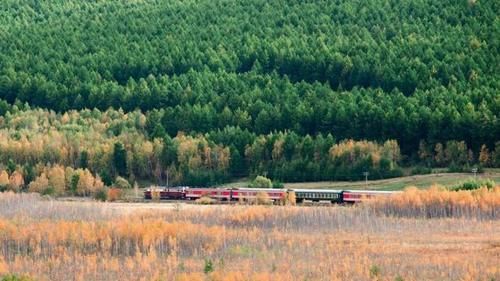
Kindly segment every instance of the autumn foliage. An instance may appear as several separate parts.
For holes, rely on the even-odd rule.
[[[17,192],[24,190],[43,194],[58,195],[69,194],[87,196],[93,195],[100,191],[104,190],[105,186],[98,174],[95,176],[87,169],[74,169],[70,167],[65,168],[59,165],[49,166],[45,166],[39,165],[36,170],[40,170],[40,174],[27,184],[24,179],[26,177],[22,171],[16,170],[9,176],[6,170],[0,171],[0,188]]]
[[[112,202],[121,199],[122,193],[122,191],[120,189],[116,188],[110,188],[107,192],[107,200],[111,201]]]
[[[10,112],[0,118],[0,170],[7,163],[12,163],[14,171],[9,172],[9,189],[18,191],[44,172],[55,194],[65,193],[64,178],[66,166],[72,169],[81,177],[74,191],[80,195],[91,195],[96,192],[92,182],[98,174],[105,184],[110,185],[120,176],[125,180],[142,179],[159,182],[165,179],[168,172],[170,183],[190,182],[195,185],[207,185],[216,180],[222,180],[228,176],[230,155],[228,147],[216,144],[203,136],[188,136],[181,133],[176,137],[167,141],[160,138],[149,138],[147,134],[146,115],[138,111],[125,113],[121,110],[110,109],[104,112],[96,110],[69,111],[63,114],[57,114],[48,110],[37,109],[33,110]],[[25,183],[27,166],[34,171],[34,177]],[[2,182],[4,175],[0,174],[0,187]],[[43,176],[38,184],[45,182]]]

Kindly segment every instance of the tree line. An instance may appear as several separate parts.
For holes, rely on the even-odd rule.
[[[105,186],[128,188],[135,182],[150,182],[165,185],[168,179],[170,185],[182,184],[196,186],[216,185],[237,177],[264,175],[276,182],[334,180],[359,180],[364,178],[364,173],[368,172],[370,179],[388,178],[403,175],[402,168],[409,166],[436,167],[449,167],[455,170],[468,170],[471,166],[486,167],[500,167],[500,141],[493,147],[482,146],[480,150],[470,149],[465,141],[454,141],[432,144],[421,141],[418,158],[413,159],[403,154],[396,140],[377,142],[365,140],[339,139],[331,134],[306,135],[302,136],[292,131],[282,131],[258,135],[248,130],[230,126],[203,134],[179,133],[173,138],[166,134],[160,137],[149,132],[158,132],[147,114],[136,111],[126,113],[121,110],[110,109],[103,112],[97,109],[77,111],[73,110],[62,113],[40,109],[31,109],[27,104],[21,109],[14,105],[0,119],[0,189],[27,190],[59,194],[67,193],[81,195],[94,194]]]

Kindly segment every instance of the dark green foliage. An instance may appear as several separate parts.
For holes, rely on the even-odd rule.
[[[113,180],[110,174],[105,170],[101,171],[100,170],[99,174],[101,178],[101,179],[106,186],[111,186],[113,182]]]
[[[278,189],[284,188],[284,184],[282,182],[278,181],[273,181],[272,184],[272,188],[280,188]]]
[[[495,182],[491,180],[488,179],[484,180],[477,180],[472,178],[465,181],[454,187],[453,186],[453,190],[473,190],[485,187],[489,189],[493,188],[495,186]]]
[[[228,181],[229,177],[223,173],[219,171],[215,171],[202,169],[198,169],[196,170],[185,170],[183,173],[183,181],[182,183],[187,185],[194,186],[211,186],[226,182]]]
[[[96,200],[105,202],[107,199],[107,190],[105,189],[99,189],[94,195],[94,199],[96,199]]]
[[[120,107],[127,111],[160,109],[147,125],[148,137],[175,136],[178,131],[203,133],[233,125],[262,135],[277,130],[290,130],[300,134],[334,133],[338,139],[398,140],[404,154],[416,152],[420,139],[430,143],[462,140],[475,149],[482,143],[492,147],[499,136],[497,95],[499,87],[498,48],[495,1],[482,1],[470,6],[466,1],[372,1],[368,3],[347,1],[293,2],[256,0],[237,1],[227,6],[224,1],[201,0],[194,5],[181,2],[151,1],[139,5],[121,1],[70,1],[64,5],[59,1],[42,1],[34,11],[27,2],[5,0],[0,24],[3,28],[0,43],[0,97],[22,110],[26,101],[33,105],[63,111],[68,109]],[[124,128],[111,125],[110,132],[116,135]],[[9,107],[0,101],[0,116]],[[67,5],[72,6],[72,13],[67,12]]]
[[[4,100],[0,100],[0,116],[4,116],[6,112],[7,113],[11,108],[11,106]]]
[[[78,173],[74,173],[71,178],[70,185],[70,190],[72,194],[76,194],[79,180],[80,179],[80,175]]]
[[[455,173],[468,172],[471,170],[467,167],[461,166],[454,163],[452,163],[448,165],[447,170],[448,173]]]
[[[23,175],[24,177],[25,185],[27,185],[34,180],[35,180],[36,176],[36,173],[33,166],[30,164],[25,164],[23,168]]]
[[[11,159],[9,159],[7,163],[7,170],[9,174],[9,175],[13,173],[16,170],[17,166],[15,162]]]
[[[164,166],[169,166],[173,164],[177,164],[177,143],[173,142],[173,141],[170,137],[166,136],[164,139],[164,144],[161,156],[161,161]]]
[[[121,142],[117,142],[114,144],[113,157],[113,163],[115,170],[118,175],[126,176],[128,174],[127,167],[127,152]]]
[[[427,174],[431,174],[432,173],[432,169],[427,167],[421,166],[415,166],[411,171],[411,175]]]
[[[79,164],[80,168],[84,169],[88,168],[88,152],[84,150],[85,151],[81,151],[80,154]]]
[[[492,154],[492,162],[495,167],[500,167],[500,141],[497,141],[495,144],[495,150]]]
[[[51,186],[47,187],[47,188],[43,190],[41,194],[44,195],[55,195],[55,189]]]
[[[230,148],[230,171],[231,175],[236,176],[241,176],[246,174],[247,167],[246,166],[245,160],[241,155],[238,149],[237,150],[233,144]]]
[[[204,273],[207,274],[214,271],[214,267],[213,263],[211,259],[206,259],[205,262],[204,269]]]

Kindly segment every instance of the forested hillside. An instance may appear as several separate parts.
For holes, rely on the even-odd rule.
[[[130,155],[136,155],[135,142],[149,142],[154,147],[182,147],[185,142],[196,148],[186,159],[175,151],[165,160],[158,156],[147,166],[137,169],[129,158],[127,170],[121,173],[107,163],[89,163],[88,167],[93,174],[153,179],[154,168],[162,175],[170,168],[180,183],[207,184],[245,175],[264,173],[279,180],[356,179],[367,169],[374,178],[399,175],[398,165],[409,165],[466,167],[477,164],[484,166],[498,165],[500,99],[500,38],[499,5],[494,1],[471,0],[357,1],[191,0],[93,1],[60,0],[48,1],[24,0],[4,0],[0,5],[0,100],[0,114],[10,113],[2,119],[2,142],[12,145],[14,139],[30,143],[39,138],[28,135],[47,133],[28,126],[17,127],[11,116],[29,119],[34,107],[55,111],[37,111],[35,123],[46,119],[39,114],[60,118],[78,115],[79,134],[71,135],[78,149],[75,158],[46,159],[36,158],[18,159],[17,154],[0,154],[5,166],[10,158],[17,166],[53,163],[79,168],[79,152],[104,149],[108,152],[119,141]],[[136,135],[123,132],[123,116],[141,119]],[[203,158],[199,162],[188,160],[208,148],[221,157],[212,162]],[[107,129],[98,130],[92,126],[96,120]],[[57,132],[71,132],[64,126],[55,127]],[[351,156],[343,158],[342,154],[352,150]],[[26,129],[26,136],[19,132],[20,128]]]

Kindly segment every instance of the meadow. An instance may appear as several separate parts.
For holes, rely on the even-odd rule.
[[[423,189],[429,188],[430,186],[438,184],[447,187],[452,187],[462,182],[473,179],[473,173],[448,173],[438,170],[430,174],[405,176],[393,178],[363,181],[365,180],[351,181],[327,181],[305,182],[296,182],[284,183],[284,187],[292,189],[297,188],[324,189],[346,189],[351,190],[356,189],[385,190],[387,191],[402,190],[407,187],[414,186]],[[491,169],[486,169],[484,173],[477,175],[477,179],[482,180],[491,180],[497,184],[500,184],[500,169]],[[251,182],[246,179],[241,179],[222,185],[226,187],[247,187]]]
[[[150,208],[166,204],[129,204],[135,208],[123,208],[123,203],[63,202],[51,200],[36,194],[0,193],[0,274],[13,274],[39,280],[500,280],[498,261],[500,254],[500,192],[498,188],[491,190],[480,190],[472,193],[441,191],[432,187],[429,191],[408,190],[390,203],[384,200],[357,206],[308,207],[294,206],[244,206],[240,205],[204,206],[173,204],[168,207]],[[427,209],[426,205],[463,211],[423,214],[410,210]]]

